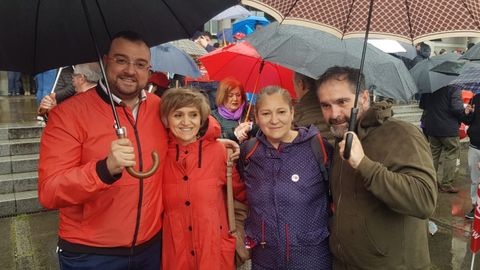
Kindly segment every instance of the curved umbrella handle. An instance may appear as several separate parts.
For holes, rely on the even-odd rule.
[[[147,171],[143,172],[138,172],[132,167],[126,167],[127,172],[132,176],[136,178],[145,178],[149,177],[155,173],[159,166],[160,161],[159,160],[159,156],[157,152],[156,151],[152,151],[151,156],[152,156],[153,164],[151,168]]]
[[[127,172],[133,177],[140,179],[141,178],[145,178],[149,177],[155,173],[159,166],[160,162],[158,153],[156,151],[152,151],[151,155],[152,157],[153,163],[152,167],[148,170],[144,172],[140,172],[136,171],[133,167],[126,167]],[[120,129],[116,129],[117,136],[119,139],[126,138],[125,129],[123,128],[118,128]]]

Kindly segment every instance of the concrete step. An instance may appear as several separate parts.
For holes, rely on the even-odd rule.
[[[37,190],[38,186],[38,172],[27,172],[25,173],[20,173],[0,175],[0,194],[4,194],[18,192]]]
[[[29,155],[18,155],[14,156],[0,157],[0,175],[15,173],[30,172],[35,172],[38,168],[38,164],[39,154],[31,154]]]
[[[0,140],[18,139],[35,138],[40,138],[43,130],[43,124],[39,123],[31,122],[32,123],[12,124],[4,124],[0,125]]]
[[[420,122],[420,121],[422,114],[420,113],[404,113],[402,114],[394,114],[393,117],[404,121],[413,123]]]
[[[30,138],[28,139],[22,139],[4,140],[0,140],[0,156],[11,156],[18,155],[35,154],[39,153],[40,142],[40,138]]]
[[[25,192],[20,192],[5,194],[0,194],[0,217],[8,216],[27,213],[34,212],[38,211],[43,209],[38,200],[38,195],[37,191],[23,191]]]

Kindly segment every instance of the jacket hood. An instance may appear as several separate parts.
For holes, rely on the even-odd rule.
[[[293,129],[299,132],[296,138],[290,143],[281,143],[282,150],[283,149],[288,148],[290,145],[299,144],[304,142],[310,140],[311,137],[315,136],[318,132],[317,128],[315,126],[311,125],[310,127],[297,127]],[[264,133],[260,130],[259,130],[256,136],[259,141],[268,147],[273,148],[271,144],[267,139]]]
[[[370,108],[366,111],[364,115],[360,120],[358,126],[358,134],[360,138],[362,138],[367,135],[368,128],[382,125],[387,119],[393,116],[392,104],[385,101],[381,101],[383,102],[373,103]]]
[[[416,53],[426,59],[427,58],[429,58],[431,53],[431,49],[429,45],[424,43],[421,43],[420,46],[420,51],[419,51]]]

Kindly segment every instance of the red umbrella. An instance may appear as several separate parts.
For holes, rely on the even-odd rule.
[[[282,66],[270,62],[264,61],[257,51],[247,42],[236,43],[214,51],[199,58],[200,62],[204,65],[208,72],[210,79],[217,80],[221,80],[227,77],[231,76],[242,82],[247,92],[255,93],[264,87],[271,85],[277,85],[289,91],[292,97],[296,97],[292,81],[293,71]]]

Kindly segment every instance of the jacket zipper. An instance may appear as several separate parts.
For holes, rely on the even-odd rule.
[[[141,212],[143,200],[143,187],[144,185],[143,178],[139,178],[139,198],[137,208],[137,214],[136,221],[133,238],[131,247],[130,251],[130,255],[133,256],[134,252],[135,245],[137,240],[141,217]],[[133,127],[137,145],[138,151],[139,171],[142,172],[143,170],[143,161],[140,140],[138,133],[137,125],[137,121],[140,109],[142,102],[140,102],[137,109],[137,115],[135,118],[135,122],[132,121],[128,115],[128,114],[124,106],[123,108],[124,112],[131,126]]]

